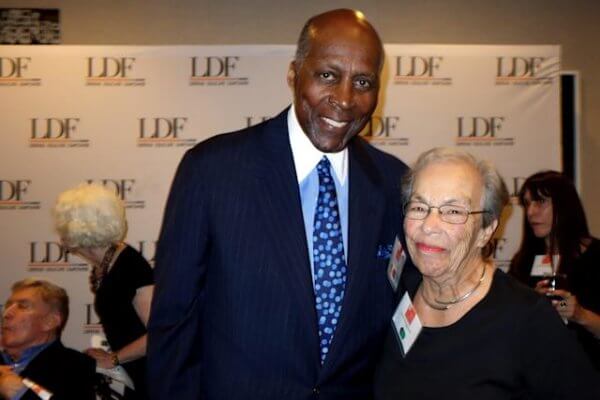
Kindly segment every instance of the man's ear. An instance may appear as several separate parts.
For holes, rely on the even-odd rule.
[[[43,326],[46,331],[58,331],[62,323],[62,318],[59,312],[55,311],[52,311],[44,317]]]
[[[480,229],[478,236],[477,245],[479,248],[483,248],[489,241],[493,235],[497,228],[499,223],[497,219],[493,221],[492,222],[488,227]]]
[[[296,71],[296,65],[295,61],[291,61],[289,66],[287,74],[287,79],[288,87],[292,88],[293,90],[295,85]]]

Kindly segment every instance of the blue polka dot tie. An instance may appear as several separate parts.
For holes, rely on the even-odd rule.
[[[315,297],[319,331],[321,356],[321,363],[323,363],[329,351],[331,343],[340,314],[346,281],[347,268],[344,256],[344,249],[335,184],[330,172],[330,161],[324,156],[317,166],[319,181],[319,191],[314,219],[313,240],[313,256]]]

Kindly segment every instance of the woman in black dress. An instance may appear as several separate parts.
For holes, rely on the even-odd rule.
[[[145,359],[147,335],[146,326],[148,319],[153,290],[153,273],[149,264],[139,252],[123,242],[127,229],[124,206],[119,198],[111,191],[101,186],[84,184],[60,194],[53,211],[55,226],[64,247],[69,251],[86,259],[92,266],[90,278],[91,290],[95,294],[94,305],[111,349],[110,353],[98,348],[87,349],[86,353],[96,359],[98,366],[105,368],[112,368],[121,364],[133,382],[135,390],[125,389],[125,399],[147,399],[145,376]]]
[[[535,288],[539,293],[553,298],[552,302],[556,310],[577,336],[596,368],[600,369],[600,241],[590,235],[584,210],[575,187],[567,177],[557,171],[543,171],[530,176],[524,183],[519,194],[520,202],[524,209],[523,239],[520,248],[511,262],[510,272],[521,281]],[[533,268],[535,257],[547,257],[546,271],[539,263]],[[553,274],[554,278],[545,276]]]

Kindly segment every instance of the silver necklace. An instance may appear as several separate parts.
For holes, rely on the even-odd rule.
[[[437,304],[433,303],[427,298],[425,294],[425,289],[421,290],[421,295],[426,304],[430,307],[436,310],[443,311],[447,310],[454,305],[463,301],[470,297],[479,287],[483,281],[485,277],[486,267],[484,263],[482,273],[480,278],[473,288],[461,296],[449,301],[445,301],[434,299]]]

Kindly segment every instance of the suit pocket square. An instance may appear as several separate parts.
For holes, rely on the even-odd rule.
[[[393,248],[393,244],[383,245],[381,243],[378,247],[376,255],[377,259],[389,259],[391,256]]]

